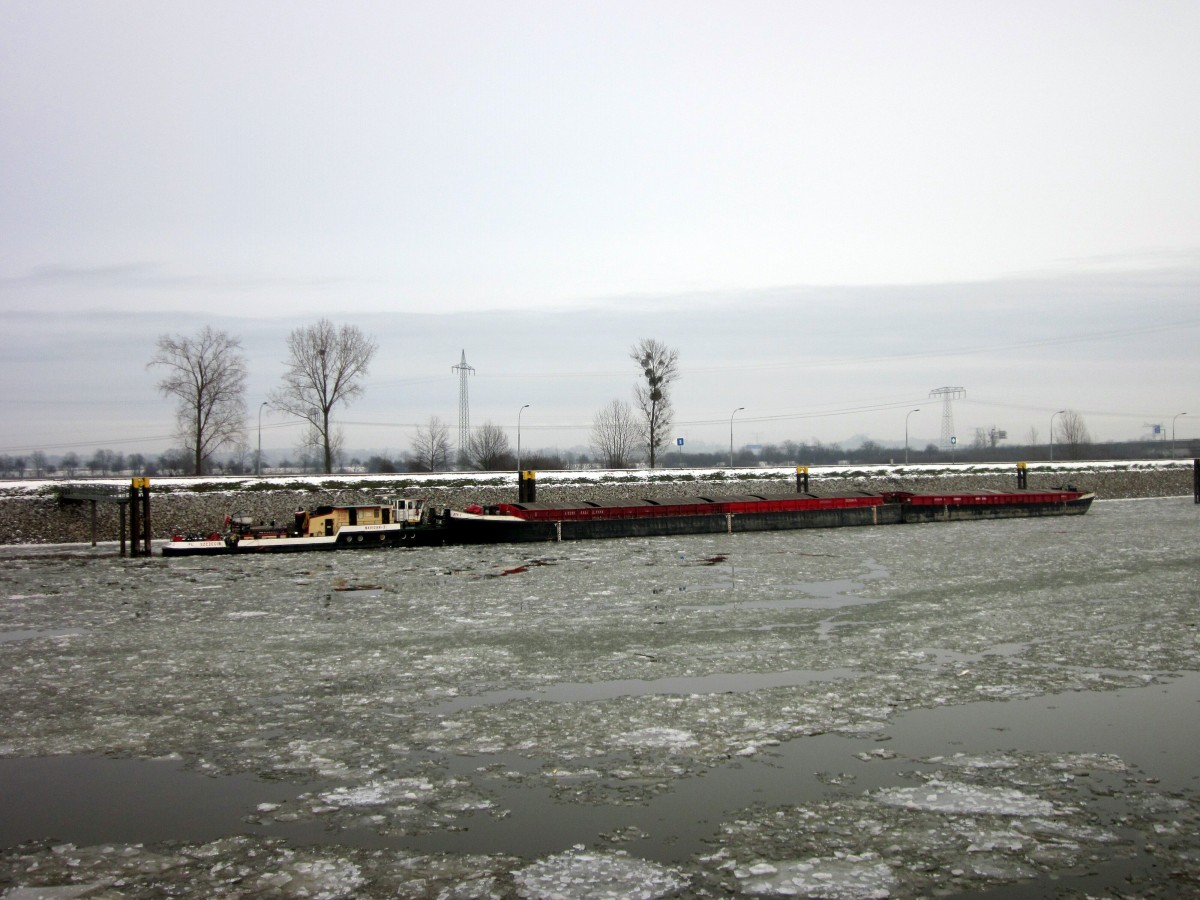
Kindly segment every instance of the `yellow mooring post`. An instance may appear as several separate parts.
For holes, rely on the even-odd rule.
[[[809,490],[809,466],[796,466],[796,491],[799,493],[807,493]]]
[[[518,503],[531,503],[536,502],[536,471],[530,470],[526,470],[519,473]]]
[[[149,483],[149,477],[136,477],[131,479],[129,500],[130,512],[130,556],[151,556],[151,529]]]
[[[142,480],[142,492],[143,514],[142,518],[144,531],[144,556],[152,556],[151,542],[152,538],[151,518],[150,509],[150,501],[149,478],[143,476]]]
[[[1027,489],[1027,463],[1023,462],[1017,462],[1017,489]]]
[[[137,479],[132,479],[129,492],[130,542],[129,555],[133,557],[139,556],[140,524],[140,508],[138,490],[136,485]]]

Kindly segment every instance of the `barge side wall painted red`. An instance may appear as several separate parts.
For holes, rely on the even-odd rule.
[[[885,502],[884,495],[862,493],[824,497],[808,494],[785,496],[752,495],[733,498],[686,498],[679,501],[635,501],[625,505],[557,504],[499,504],[495,509],[498,514],[509,515],[529,521],[581,521],[686,516],[738,515],[882,506]]]

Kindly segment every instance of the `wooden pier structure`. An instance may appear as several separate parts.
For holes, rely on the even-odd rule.
[[[92,547],[97,546],[97,503],[114,503],[119,505],[120,534],[119,539],[121,557],[126,557],[127,525],[129,537],[129,556],[152,556],[152,532],[151,528],[150,481],[149,477],[133,477],[127,494],[116,486],[79,484],[65,486],[59,495],[63,502],[90,503],[90,534]]]

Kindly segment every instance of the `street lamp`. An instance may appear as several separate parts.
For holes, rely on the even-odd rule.
[[[1171,449],[1173,458],[1175,455],[1175,433],[1176,421],[1180,416],[1184,416],[1188,414],[1187,412],[1182,412],[1174,416],[1172,420],[1172,444]]]
[[[256,476],[261,478],[262,470],[262,445],[261,435],[262,427],[262,412],[263,408],[269,406],[269,401],[263,401],[260,405],[258,412],[258,447],[256,461]]]
[[[518,475],[520,475],[521,469],[521,415],[525,408],[529,408],[530,404],[525,404],[520,409],[518,413],[517,438],[517,454],[516,458]]]
[[[914,413],[920,411],[920,407],[907,412],[905,420],[905,465],[908,465],[909,459],[909,417]]]
[[[733,420],[736,412],[744,410],[744,407],[738,407],[731,413],[730,422],[730,468],[732,468],[734,463],[734,452],[733,429]]]
[[[1053,430],[1055,417],[1066,412],[1066,410],[1065,409],[1054,412],[1050,419],[1049,452],[1049,458],[1051,462],[1053,461],[1054,441],[1054,434]]]

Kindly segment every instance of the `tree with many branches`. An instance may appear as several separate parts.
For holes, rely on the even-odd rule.
[[[610,469],[625,468],[631,465],[639,438],[639,423],[629,403],[620,399],[614,399],[595,414],[590,439],[591,446],[603,466]]]
[[[646,338],[637,342],[630,351],[630,356],[641,368],[644,381],[638,383],[635,387],[635,399],[642,416],[642,439],[646,448],[650,469],[655,468],[658,453],[666,447],[673,420],[673,411],[670,399],[669,388],[678,376],[678,352],[657,340]]]
[[[469,443],[469,458],[475,468],[484,471],[494,471],[512,468],[515,462],[508,438],[502,427],[489,421],[480,427],[471,435]]]
[[[195,337],[164,335],[157,340],[158,351],[147,367],[157,366],[167,370],[158,386],[163,395],[178,398],[177,435],[191,458],[193,475],[201,475],[217,450],[226,445],[236,443],[243,435],[246,412],[244,399],[247,368],[239,340],[222,331],[207,326]]]
[[[449,428],[438,416],[432,416],[426,426],[418,427],[411,445],[413,463],[422,471],[434,472],[447,467],[451,453],[450,435]]]
[[[361,380],[367,373],[378,345],[355,326],[343,325],[338,329],[326,318],[315,324],[294,329],[287,338],[289,358],[283,386],[272,393],[271,402],[274,407],[308,422],[306,444],[320,449],[323,459],[323,472],[332,473],[335,451],[340,447],[341,435],[331,421],[331,412],[339,404],[347,405],[363,392]]]
[[[1059,441],[1064,447],[1064,455],[1070,459],[1079,459],[1084,457],[1087,446],[1091,444],[1091,438],[1083,416],[1077,410],[1067,409],[1062,415],[1057,426],[1059,430]]]

